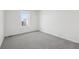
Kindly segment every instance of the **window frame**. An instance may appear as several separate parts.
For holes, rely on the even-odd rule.
[[[21,27],[25,27],[25,26],[29,25],[30,16],[30,12],[26,10],[21,10],[20,13],[20,21]],[[26,16],[27,20],[22,20],[22,12],[25,12],[29,14],[26,14]],[[25,18],[24,17],[24,19],[25,19]]]

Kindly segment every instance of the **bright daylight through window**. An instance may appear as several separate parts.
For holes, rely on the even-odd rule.
[[[29,17],[29,12],[24,10],[23,10],[21,11],[20,11],[21,23],[22,26],[24,26],[28,25]]]

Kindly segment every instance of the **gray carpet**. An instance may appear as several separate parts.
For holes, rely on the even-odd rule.
[[[39,31],[40,32],[34,32],[26,34],[28,33],[24,34],[22,34],[10,37],[5,38],[2,44],[1,49],[78,49],[79,48],[79,44],[66,40],[58,37],[47,34]]]

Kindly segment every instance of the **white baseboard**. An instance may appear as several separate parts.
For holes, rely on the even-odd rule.
[[[6,36],[3,37],[7,38],[5,37],[10,37],[14,36],[19,35],[30,33],[40,31],[38,30],[33,30],[35,31],[30,31],[17,34]]]
[[[41,31],[48,34],[56,36],[67,40],[74,42],[79,44],[79,41],[76,40],[72,38],[62,35],[55,33],[51,33],[41,30],[39,31]]]

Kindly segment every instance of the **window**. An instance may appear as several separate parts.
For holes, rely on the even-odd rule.
[[[24,26],[28,25],[29,17],[29,12],[24,10],[22,11],[20,11],[21,23],[22,26]]]

